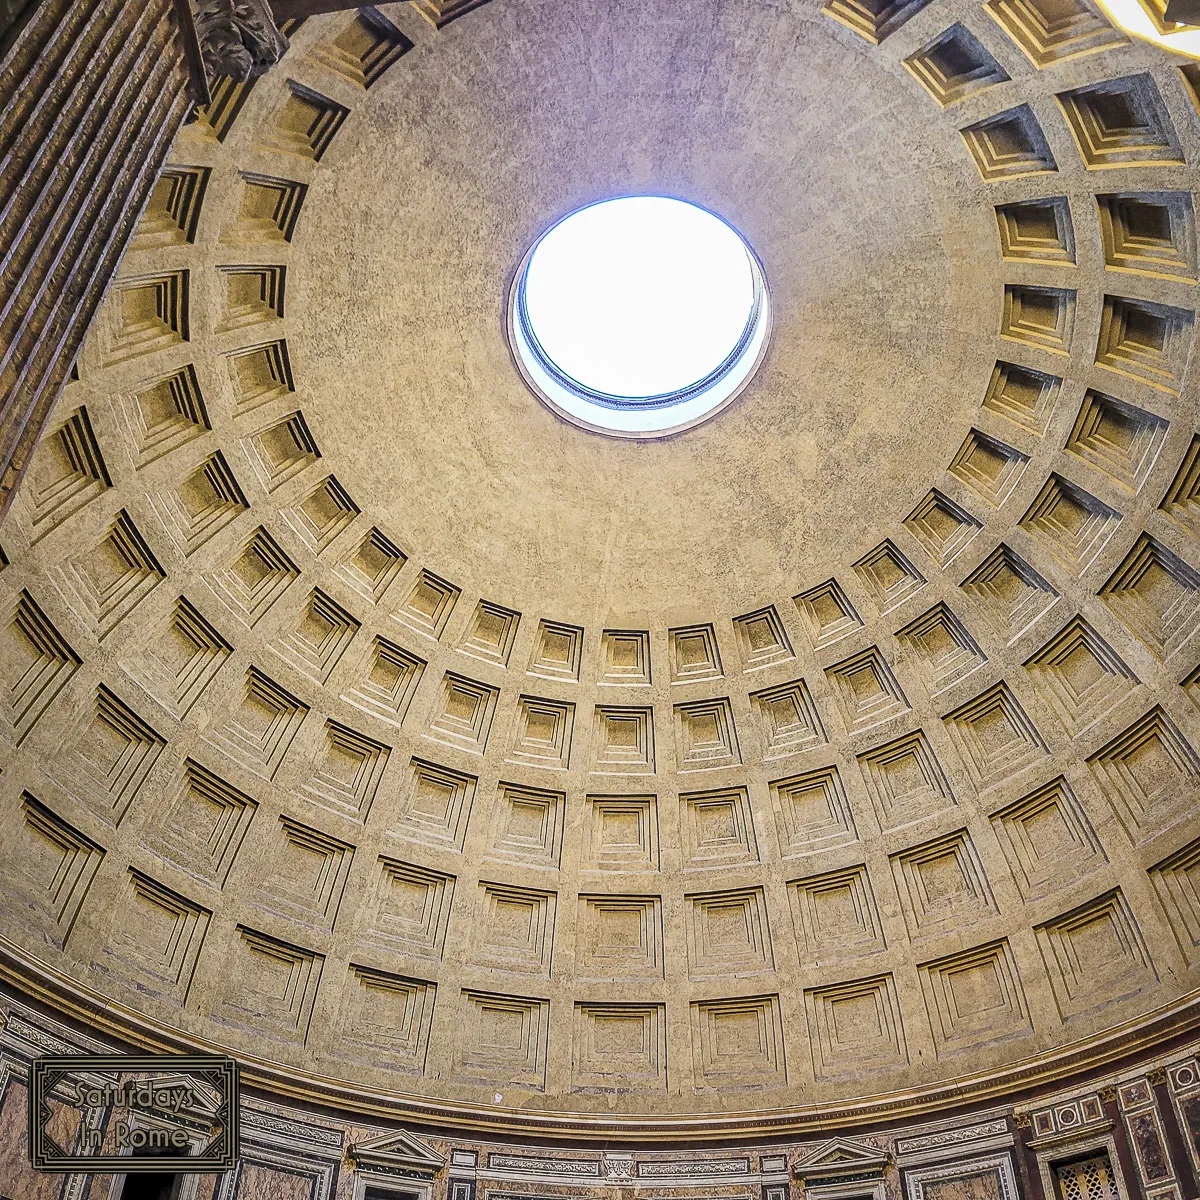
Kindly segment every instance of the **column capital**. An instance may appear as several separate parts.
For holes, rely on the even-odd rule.
[[[276,25],[268,0],[190,0],[204,65],[210,81],[222,75],[243,81],[259,76],[281,59],[289,44]]]

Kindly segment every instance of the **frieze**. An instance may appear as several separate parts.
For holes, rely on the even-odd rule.
[[[485,1194],[487,1200],[558,1200],[543,1194],[523,1193],[489,1190]],[[714,1195],[683,1195],[667,1194],[659,1195],[639,1193],[639,1200],[714,1200]],[[734,1192],[722,1192],[718,1200],[760,1200],[759,1194],[741,1190]],[[453,1186],[465,1186],[464,1181],[452,1181]]]
[[[706,1177],[716,1175],[744,1175],[750,1173],[750,1162],[748,1158],[734,1159],[705,1159],[697,1161],[644,1161],[637,1164],[637,1174],[639,1178]]]
[[[882,1178],[881,1170],[865,1168],[855,1171],[823,1174],[813,1182],[805,1181],[806,1191],[810,1191],[817,1187],[823,1188],[851,1184],[860,1184],[866,1187]]]
[[[897,1153],[904,1154],[918,1153],[927,1150],[979,1140],[990,1137],[1003,1135],[1008,1132],[1007,1122],[1003,1119],[997,1120],[963,1128],[947,1130],[923,1136],[898,1140],[896,1144]]]
[[[244,1107],[241,1119],[243,1132],[254,1127],[283,1138],[299,1142],[314,1143],[340,1149],[344,1141],[344,1131],[330,1127],[312,1125],[271,1115]]]
[[[719,1194],[711,1193],[703,1196],[686,1194],[645,1192],[639,1189],[638,1200],[761,1200],[761,1194],[757,1191],[751,1192],[743,1189],[723,1191]],[[546,1193],[517,1192],[488,1189],[483,1195],[486,1200],[560,1200],[559,1195],[551,1196]],[[470,1187],[469,1181],[451,1180],[451,1188]],[[565,1183],[556,1185],[564,1188]],[[547,1183],[547,1187],[554,1185]]]
[[[573,1160],[517,1156],[492,1153],[488,1155],[488,1168],[493,1170],[551,1175],[559,1175],[592,1178],[599,1178],[601,1174],[601,1164],[594,1160]]]
[[[525,1192],[516,1192],[489,1190],[485,1194],[486,1200],[557,1200],[557,1197],[551,1197],[545,1194],[540,1194]]]
[[[72,1043],[55,1036],[37,1026],[26,1021],[11,1011],[4,1022],[4,1033],[22,1041],[49,1054],[60,1055],[78,1052],[82,1049],[96,1050],[100,1048],[99,1043],[89,1041]]]
[[[370,1176],[386,1176],[392,1178],[410,1179],[416,1181],[426,1182],[428,1177],[417,1171],[401,1167],[372,1163],[369,1167]]]

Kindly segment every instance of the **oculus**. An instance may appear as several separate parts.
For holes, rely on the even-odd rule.
[[[1151,0],[1098,0],[1099,6],[1114,25],[1132,36],[1152,43],[1166,50],[1195,59],[1200,58],[1200,0],[1169,0],[1164,4]]]
[[[575,211],[546,230],[526,254],[516,274],[509,303],[509,335],[517,365],[532,390],[557,413],[577,425],[616,436],[638,438],[659,437],[694,426],[727,406],[742,390],[763,358],[770,331],[770,305],[762,266],[744,239],[725,221],[700,206],[665,196],[632,196],[603,201]]]

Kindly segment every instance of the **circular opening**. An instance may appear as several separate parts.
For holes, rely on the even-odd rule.
[[[1172,52],[1194,58],[1200,58],[1200,29],[1193,23],[1174,17],[1169,21],[1165,15],[1152,18],[1150,8],[1145,7],[1137,0],[1099,0],[1100,6],[1109,18],[1123,31]]]
[[[589,428],[627,437],[661,436],[693,425],[719,411],[739,393],[762,358],[770,326],[768,295],[761,265],[742,237],[725,221],[697,205],[669,197],[641,196],[607,200],[578,210],[556,223],[530,248],[517,273],[510,302],[509,331],[518,365],[533,390],[561,416]]]

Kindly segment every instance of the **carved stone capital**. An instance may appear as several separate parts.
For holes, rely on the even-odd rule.
[[[210,79],[224,76],[243,81],[259,76],[280,60],[290,44],[276,26],[268,0],[191,0],[197,34],[205,67]]]

